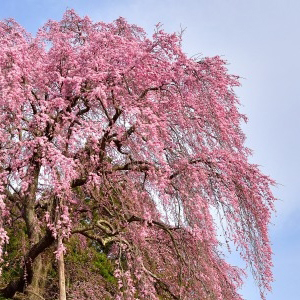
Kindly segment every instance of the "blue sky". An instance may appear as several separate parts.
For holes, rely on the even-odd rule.
[[[274,268],[275,282],[273,286],[273,292],[267,295],[267,300],[299,300],[300,264],[300,222],[298,221],[300,214],[299,190],[300,184],[299,136],[300,122],[299,112],[300,108],[300,58],[300,1],[294,0],[209,0],[90,0],[1,0],[0,5],[0,19],[13,17],[24,27],[33,33],[49,19],[60,19],[66,8],[73,8],[81,15],[88,15],[94,20],[111,21],[121,16],[145,29],[150,35],[153,31],[156,23],[161,22],[166,31],[171,32],[186,28],[183,43],[184,50],[190,56],[201,53],[205,56],[222,55],[229,63],[228,67],[231,73],[242,76],[242,87],[236,90],[242,102],[241,111],[249,117],[249,123],[242,127],[247,136],[247,146],[255,150],[251,160],[260,165],[263,172],[274,178],[280,185],[274,189],[275,195],[280,199],[277,204],[278,211],[270,228],[274,254]],[[242,292],[246,300],[259,300],[257,289],[249,277]]]

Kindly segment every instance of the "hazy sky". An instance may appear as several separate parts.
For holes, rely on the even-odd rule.
[[[300,15],[300,1],[253,0],[105,0],[0,0],[0,19],[13,17],[24,27],[33,33],[48,19],[60,19],[66,8],[73,8],[81,15],[88,15],[94,20],[111,21],[121,16],[125,17],[130,23],[134,23],[144,28],[149,34],[153,34],[154,26],[160,21],[167,32],[177,32],[186,27],[183,43],[184,51],[190,56],[200,53],[204,56],[220,55],[229,62],[229,72],[242,76],[242,86],[237,91],[242,103],[241,111],[249,117],[249,123],[243,127],[247,137],[247,146],[254,150],[254,155],[251,161],[261,165],[262,171],[275,179],[280,184],[274,190],[275,195],[280,199],[277,204],[277,216],[273,218],[274,225],[270,227],[274,254],[274,277],[273,292],[267,295],[267,300],[300,300],[299,286],[300,282],[300,204],[298,191],[300,187],[299,173],[300,167],[299,152],[300,144],[299,140],[300,120],[299,116],[300,102]],[[260,299],[256,288],[253,284],[250,275],[242,291],[243,296],[248,300]]]

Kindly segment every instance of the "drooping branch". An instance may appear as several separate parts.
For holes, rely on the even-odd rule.
[[[197,158],[199,159],[191,159],[187,162],[191,165],[193,165],[199,163],[203,163],[207,165],[211,168],[212,168],[212,162],[208,160],[205,160],[201,158]],[[179,171],[175,171],[173,174],[172,173],[169,177],[170,180],[174,178],[179,175],[180,175],[181,171],[177,170]],[[218,176],[217,172],[215,175]]]
[[[152,224],[156,225],[161,228],[165,230],[179,230],[183,228],[179,227],[175,227],[169,226],[161,222],[153,220],[150,221],[152,222],[148,222],[147,220],[137,216],[132,215],[127,221],[128,223],[135,222],[142,222],[148,224],[148,226],[152,226]]]
[[[145,219],[137,217],[138,216],[130,216],[132,217],[128,219],[129,224],[131,222],[141,222],[145,223],[149,226],[151,226],[151,224],[153,224],[159,227],[165,231],[170,237],[174,247],[176,253],[178,258],[183,262],[186,264],[186,263],[179,251],[178,246],[178,244],[174,237],[173,233],[170,231],[173,230],[182,229],[179,227],[171,227],[164,224],[160,222],[156,221],[147,222]]]
[[[180,300],[180,297],[177,296],[172,293],[169,286],[160,278],[150,271],[143,265],[143,267],[144,271],[148,274],[153,278],[155,279],[157,283],[160,287],[161,288],[171,296],[174,300]]]

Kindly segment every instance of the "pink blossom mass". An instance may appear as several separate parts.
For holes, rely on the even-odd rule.
[[[227,246],[238,251],[256,280],[263,300],[272,282],[272,253],[267,232],[275,199],[269,188],[276,183],[248,161],[251,152],[244,144],[245,137],[240,126],[247,118],[239,112],[239,101],[233,90],[239,85],[239,77],[228,73],[225,61],[218,56],[190,58],[181,49],[181,34],[168,34],[158,24],[152,37],[148,37],[143,29],[120,18],[111,23],[93,22],[87,17],[81,18],[72,10],[67,10],[61,21],[48,21],[33,37],[11,18],[0,22],[0,251],[3,273],[8,259],[5,250],[14,234],[22,231],[23,259],[14,278],[10,278],[0,290],[0,296],[13,297],[16,293],[38,288],[41,272],[37,271],[47,259],[55,263],[68,254],[70,240],[88,250],[93,247],[106,256],[112,266],[115,288],[108,291],[100,283],[92,288],[95,299],[168,299],[242,299],[237,289],[242,285],[245,271],[228,263],[224,258],[223,251]],[[91,290],[90,285],[72,281],[72,290],[67,290],[68,299],[94,299],[82,297],[81,289]],[[221,231],[224,240],[218,239]]]

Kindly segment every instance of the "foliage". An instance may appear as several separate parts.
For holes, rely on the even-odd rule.
[[[241,299],[237,291],[242,282],[243,271],[224,261],[217,230],[223,230],[226,241],[232,241],[253,272],[263,298],[272,280],[271,265],[271,251],[267,228],[275,200],[269,188],[274,182],[247,160],[251,152],[244,145],[244,136],[239,125],[247,118],[238,111],[239,102],[233,90],[239,84],[238,77],[228,74],[224,61],[219,57],[191,59],[182,52],[180,35],[166,33],[158,26],[150,40],[140,27],[128,24],[122,17],[112,23],[94,23],[87,17],[81,18],[69,9],[61,21],[47,21],[34,38],[13,20],[0,21],[0,249],[4,249],[9,242],[14,243],[11,229],[23,231],[25,250],[19,272],[0,292],[8,298],[32,285],[35,289],[41,276],[38,270],[42,263],[39,259],[49,248],[58,257],[65,252],[67,280],[72,281],[72,299],[98,298],[132,299]],[[54,255],[47,255],[52,264],[48,276],[48,286],[51,276],[56,276]],[[84,274],[81,266],[88,262],[93,262]],[[64,245],[56,247],[57,238],[64,238]],[[89,281],[79,282],[82,274]]]
[[[21,264],[22,254],[22,240],[24,237],[24,232],[21,227],[17,227],[17,230],[12,229],[8,231],[8,236],[10,237],[9,244],[5,245],[5,246],[4,250],[6,255],[4,255],[2,265],[2,276],[1,281],[5,282],[6,283],[17,276],[18,276],[20,270]]]

